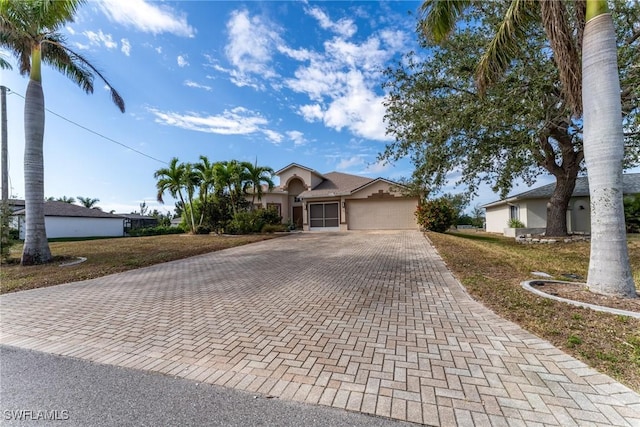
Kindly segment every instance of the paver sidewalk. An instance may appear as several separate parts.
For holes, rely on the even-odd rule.
[[[426,239],[416,231],[300,234],[83,282],[9,294],[0,297],[0,343],[116,365],[152,371],[293,400],[336,407],[437,426],[640,425],[640,396],[607,376],[598,373],[473,301],[463,290]]]

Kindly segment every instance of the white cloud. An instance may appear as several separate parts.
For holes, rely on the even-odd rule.
[[[162,54],[162,46],[159,46],[155,48],[155,50],[158,54]]]
[[[251,17],[246,9],[233,12],[227,24],[228,40],[225,50],[226,57],[233,66],[233,70],[226,70],[221,67],[217,71],[227,71],[231,77],[231,81],[238,86],[250,86],[262,89],[263,85],[257,83],[256,76],[262,79],[268,79],[278,76],[270,64],[274,47],[280,39],[277,31],[270,23],[258,16]]]
[[[388,30],[384,30],[373,34],[361,43],[348,41],[341,37],[335,37],[325,42],[323,52],[310,52],[279,48],[281,53],[309,62],[298,67],[292,77],[284,79],[283,84],[296,92],[306,94],[313,103],[296,107],[298,112],[308,122],[322,122],[326,126],[339,131],[345,129],[357,136],[380,141],[389,141],[390,137],[386,135],[386,126],[384,122],[385,109],[383,103],[384,98],[380,86],[383,79],[382,71],[394,56],[405,51],[409,38],[405,33]],[[315,11],[321,25],[326,25],[322,14]]]
[[[173,112],[163,112],[153,108],[148,109],[155,117],[155,122],[188,130],[225,135],[247,135],[263,134],[270,141],[277,144],[282,141],[283,136],[277,132],[264,127],[268,124],[268,120],[258,113],[242,107],[237,107],[230,110],[225,110],[221,115],[203,115],[193,112],[188,112],[184,114]]]
[[[304,105],[299,108],[299,112],[307,122],[312,122],[322,120],[324,116],[321,105],[315,104],[313,105]]]
[[[195,88],[204,89],[202,90],[211,91],[212,89],[212,87],[205,85],[200,84],[196,82],[190,80],[186,80],[183,84],[188,87]]]
[[[378,174],[386,171],[390,169],[392,165],[389,163],[384,162],[386,161],[378,161],[378,162],[371,164],[369,164],[363,173],[366,174],[374,174],[374,173]]]
[[[283,138],[283,135],[275,131],[267,129],[263,129],[262,131],[263,133],[267,138],[268,139],[275,144],[280,144]]]
[[[121,50],[126,56],[130,56],[131,49],[131,45],[128,39],[124,38],[122,39],[121,40]]]
[[[307,141],[306,140],[303,133],[299,131],[287,131],[286,133],[289,138],[289,139],[293,141],[295,146],[300,146],[305,145]]]
[[[343,18],[335,22],[331,21],[327,14],[318,7],[306,8],[306,12],[317,20],[322,28],[329,30],[344,37],[348,38],[354,35],[357,30],[357,27],[351,19]]]
[[[132,27],[140,31],[154,34],[167,33],[171,33],[178,36],[194,37],[195,31],[188,23],[185,13],[180,13],[168,6],[150,2],[143,0],[102,0],[95,3],[107,17],[111,21],[130,27]]]
[[[177,58],[177,62],[178,66],[182,68],[189,65],[189,63],[186,58],[187,58],[187,55],[179,55]]]
[[[71,27],[70,26],[66,26],[65,28],[69,34],[74,35],[76,34],[75,30]]]
[[[97,33],[93,31],[84,31],[83,34],[88,38],[90,46],[103,46],[108,49],[112,49],[117,47],[117,43],[113,41],[111,34],[105,34],[101,29]]]
[[[349,158],[344,158],[340,161],[336,167],[339,170],[347,170],[353,167],[354,166],[358,166],[364,164],[364,159],[360,156],[353,156]]]

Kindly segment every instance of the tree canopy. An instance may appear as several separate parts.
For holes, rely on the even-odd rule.
[[[506,196],[517,178],[531,185],[543,173],[554,175],[559,183],[572,183],[564,189],[566,202],[573,190],[572,180],[583,170],[582,119],[574,117],[564,97],[557,67],[553,59],[547,38],[542,28],[532,25],[522,29],[527,32],[526,44],[520,47],[517,58],[511,61],[502,78],[480,92],[476,83],[477,67],[504,16],[506,5],[498,3],[475,2],[443,44],[437,44],[419,33],[420,42],[424,50],[409,53],[395,66],[387,70],[387,132],[395,138],[380,156],[382,160],[395,160],[409,155],[415,166],[414,179],[427,184],[431,191],[437,190],[454,175],[459,177],[457,182],[467,187],[471,194],[476,194],[481,183],[486,183],[502,197]],[[640,55],[637,38],[640,5],[616,2],[621,73],[625,105],[627,160],[628,166],[637,163],[640,141],[638,130],[639,69]],[[564,221],[567,206],[564,202],[564,210],[555,215]]]

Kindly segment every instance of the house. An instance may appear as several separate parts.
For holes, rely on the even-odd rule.
[[[284,224],[290,221],[299,229],[307,231],[333,231],[391,229],[418,229],[418,225],[414,214],[418,204],[418,197],[405,197],[402,193],[400,184],[381,178],[374,179],[345,173],[333,172],[323,174],[299,164],[293,163],[274,173],[279,179],[280,185],[263,193],[259,206],[265,208],[273,208],[282,216]]]
[[[25,208],[25,201],[21,199],[8,199],[7,202],[9,208],[12,213],[21,210]]]
[[[555,182],[482,206],[486,211],[486,231],[490,232],[503,233],[510,219],[519,219],[532,233],[543,233],[546,227],[547,204],[551,197],[555,188]],[[577,177],[575,188],[569,203],[567,214],[567,225],[568,231],[573,233],[578,232],[590,233],[591,220],[590,215],[589,187],[587,177]],[[623,195],[640,194],[640,174],[624,174],[623,179]]]
[[[127,233],[131,230],[135,230],[141,228],[154,227],[158,226],[158,219],[154,217],[139,214],[131,213],[117,213],[116,215],[120,216],[124,218],[124,232]]]
[[[85,207],[63,202],[53,201],[45,201],[44,205],[45,223],[48,238],[98,237],[119,237],[124,235],[124,218],[121,216],[104,212],[98,209],[90,209]],[[20,239],[24,239],[25,235],[25,209],[15,211],[14,216],[19,220],[17,221]]]

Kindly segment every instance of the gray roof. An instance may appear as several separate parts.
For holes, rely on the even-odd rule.
[[[325,180],[311,190],[305,191],[298,196],[304,198],[329,197],[347,195],[351,194],[353,191],[370,183],[375,180],[370,178],[354,175],[337,172],[329,172],[331,173],[324,174]]]
[[[524,199],[546,199],[551,197],[556,187],[556,182],[549,184],[514,195],[502,200],[491,202],[482,207],[487,207]],[[633,174],[623,174],[623,194],[636,194],[640,193],[640,172]],[[590,195],[587,175],[576,179],[576,184],[572,196],[575,197],[587,197]]]
[[[155,220],[158,219],[152,216],[144,215],[143,215],[135,213],[116,213],[115,215],[130,219],[136,219],[151,220]]]
[[[102,218],[117,218],[122,219],[122,216],[104,212],[99,209],[91,209],[78,205],[56,201],[45,201],[44,206],[44,212],[45,216],[68,217]],[[14,215],[25,215],[25,209],[14,212]]]

